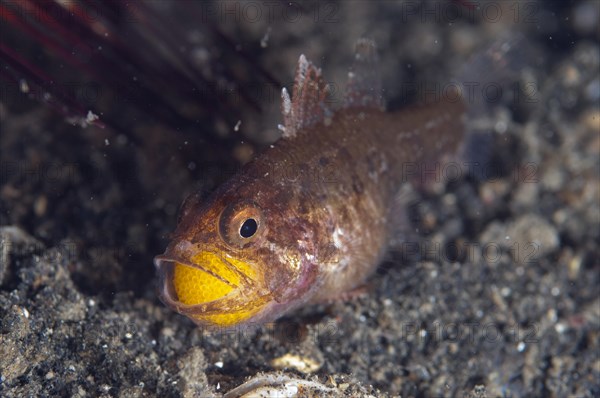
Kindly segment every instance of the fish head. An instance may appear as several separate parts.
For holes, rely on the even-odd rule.
[[[177,229],[164,254],[157,256],[154,261],[160,277],[159,288],[162,301],[168,306],[202,326],[224,328],[248,324],[258,324],[273,320],[306,301],[316,286],[317,266],[311,259],[311,238],[301,220],[286,213],[285,195],[278,195],[269,189],[263,189],[254,184],[244,184],[231,181],[203,203],[194,195],[184,203]]]

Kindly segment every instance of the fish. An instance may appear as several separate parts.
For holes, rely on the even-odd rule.
[[[421,171],[434,170],[466,156],[473,142],[480,144],[482,135],[468,131],[469,107],[465,96],[446,96],[436,103],[416,104],[394,112],[385,112],[376,43],[363,37],[357,41],[353,65],[348,75],[347,89],[342,103],[337,108],[329,101],[330,87],[325,81],[320,70],[302,54],[298,60],[291,98],[285,87],[282,91],[283,132],[280,139],[244,166],[229,180],[218,188],[204,201],[199,194],[192,194],[182,205],[180,220],[164,253],[154,259],[159,278],[159,296],[167,306],[203,327],[222,328],[265,324],[304,306],[344,297],[360,288],[375,271],[386,253],[400,223],[406,223],[406,205],[398,196],[405,184],[420,186],[428,185]],[[484,58],[497,64],[508,51],[506,47],[498,46]]]

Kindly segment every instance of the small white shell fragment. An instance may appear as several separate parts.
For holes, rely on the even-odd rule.
[[[321,368],[322,364],[315,360],[311,358],[294,354],[289,353],[277,358],[276,358],[271,361],[271,366],[277,370],[290,369],[294,369],[304,374],[313,373],[317,371]]]
[[[260,374],[252,378],[243,384],[224,394],[223,398],[269,398],[273,397],[284,398],[289,398],[301,396],[336,396],[339,391],[336,389],[328,387],[319,382],[293,378],[279,373],[277,374]]]

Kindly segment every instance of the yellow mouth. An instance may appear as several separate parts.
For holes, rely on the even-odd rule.
[[[243,288],[255,278],[255,270],[246,262],[230,257],[225,258],[211,252],[201,252],[190,259],[193,264],[197,264],[198,268],[176,262],[174,264],[172,285],[179,301],[186,305],[196,305],[208,303],[221,299],[239,288]],[[253,297],[246,297],[244,301],[229,303],[220,309],[220,313],[202,314],[195,314],[194,318],[201,321],[207,321],[218,326],[225,327],[244,321],[259,311],[267,300],[255,293]]]

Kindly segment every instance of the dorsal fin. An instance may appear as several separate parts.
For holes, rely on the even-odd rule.
[[[284,121],[284,125],[279,127],[283,130],[283,137],[292,137],[301,129],[323,120],[330,115],[330,111],[326,105],[325,100],[330,89],[321,76],[321,70],[308,61],[304,55],[301,55],[298,61],[293,90],[293,98],[291,99],[286,89],[282,88],[282,112]]]
[[[382,94],[382,86],[376,45],[374,41],[370,39],[362,38],[356,42],[355,49],[355,57],[352,68],[348,74],[348,79],[345,96],[344,105],[345,108],[359,107],[366,107],[384,110],[385,106]]]

